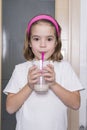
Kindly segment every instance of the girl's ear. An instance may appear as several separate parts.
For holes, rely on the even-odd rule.
[[[29,42],[29,47],[32,47],[31,42]]]

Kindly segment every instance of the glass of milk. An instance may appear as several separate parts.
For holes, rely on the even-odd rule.
[[[43,76],[41,76],[36,84],[35,83],[34,89],[35,91],[40,92],[44,92],[48,91],[49,87],[49,83],[46,81],[45,80]],[[42,69],[42,68],[46,66],[46,65],[52,63],[49,61],[43,61],[43,62],[42,64],[42,60],[38,60],[40,61],[33,61],[33,64],[37,66],[41,71]]]

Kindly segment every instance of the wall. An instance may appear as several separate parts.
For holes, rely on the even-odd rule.
[[[85,90],[81,92],[82,102],[81,101],[80,116],[80,127],[82,128],[83,125],[84,130],[87,130],[87,0],[81,0],[81,17],[80,22],[81,20],[80,29],[80,78],[83,85],[85,89]]]

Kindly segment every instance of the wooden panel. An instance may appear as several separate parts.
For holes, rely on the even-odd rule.
[[[69,14],[68,13],[69,7],[68,3],[69,4],[68,0],[56,0],[55,3],[55,17],[60,25],[61,25],[62,29],[62,35],[61,36],[63,45],[62,43],[62,50],[64,58],[65,59],[69,58],[68,57],[68,52],[67,48],[68,50],[69,36]]]
[[[79,64],[80,66],[79,59],[79,49],[80,29],[79,30],[80,26],[80,1],[78,0],[55,0],[55,16],[59,23],[62,27],[62,40],[63,46],[62,50],[64,50],[63,55],[64,53],[64,58],[69,61],[72,65],[76,73],[79,75]],[[68,111],[68,130],[78,130],[79,128],[79,111],[75,111],[70,109]]]
[[[79,76],[79,72],[80,68],[79,70],[80,66],[80,57],[79,52],[80,54],[80,47],[79,49],[80,43],[80,1],[78,0],[69,0],[69,40],[70,48],[69,52],[70,50],[69,58],[70,56],[69,60],[71,63],[74,69],[78,76]]]

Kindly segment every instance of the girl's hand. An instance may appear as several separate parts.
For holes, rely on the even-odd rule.
[[[28,76],[28,84],[31,89],[34,89],[34,83],[35,85],[38,81],[38,79],[41,75],[41,71],[36,67],[38,66],[33,65],[35,66],[33,66],[29,69]]]
[[[47,66],[43,68],[43,75],[46,81],[49,83],[50,87],[54,85],[56,83],[55,78],[55,73],[53,65],[49,64]]]

